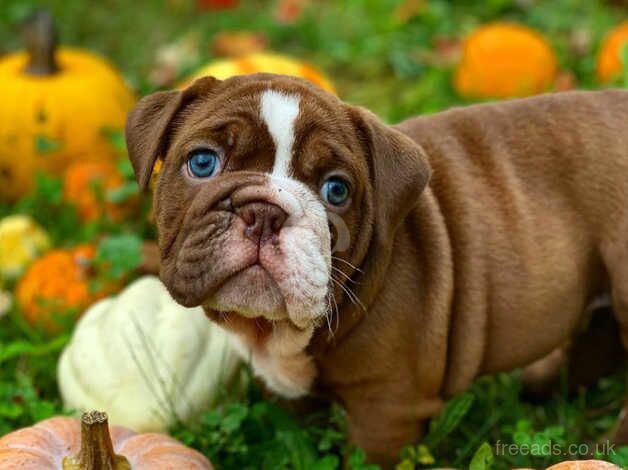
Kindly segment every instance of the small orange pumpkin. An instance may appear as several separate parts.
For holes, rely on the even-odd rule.
[[[585,461],[569,461],[560,463],[550,467],[546,470],[620,470],[619,467],[611,463],[598,460],[587,460]]]
[[[61,326],[60,320],[64,319],[55,316],[70,314],[74,317],[78,316],[83,310],[96,300],[104,297],[116,288],[110,283],[94,291],[90,282],[94,280],[94,273],[92,267],[92,261],[95,255],[95,248],[91,245],[82,245],[70,250],[58,249],[49,252],[32,263],[16,287],[16,297],[24,317],[31,325],[41,327],[46,331],[52,333],[58,332]]]
[[[556,55],[550,46],[540,34],[530,28],[514,24],[504,23],[492,23],[483,26],[471,33],[464,41],[462,57],[455,73],[453,84],[457,92],[465,98],[504,98],[537,94],[547,90],[554,82],[558,69]]]
[[[628,22],[624,22],[613,29],[605,38],[601,46],[596,65],[596,73],[599,81],[603,83],[609,83],[622,73],[624,65],[622,55],[623,48],[628,45]]]
[[[620,470],[619,467],[611,463],[606,462],[598,460],[585,460],[581,461],[567,461],[559,463],[547,468],[547,470]],[[535,470],[530,468],[516,468],[512,470]]]
[[[121,220],[128,211],[129,205],[116,204],[108,200],[108,191],[124,186],[124,178],[112,163],[105,161],[97,162],[81,161],[71,165],[66,169],[64,177],[64,199],[76,207],[82,220],[87,221],[93,221],[106,216],[115,221]]]
[[[106,413],[98,412],[84,413],[80,421],[67,417],[56,417],[45,420],[31,427],[18,430],[6,435],[0,439],[0,468],[14,469],[63,470],[162,470],[168,469],[187,470],[211,470],[212,466],[206,458],[198,452],[165,435],[153,433],[137,434],[126,428],[114,426],[109,429]]]

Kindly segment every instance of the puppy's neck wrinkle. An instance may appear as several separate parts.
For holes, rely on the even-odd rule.
[[[426,390],[435,395],[446,385],[448,361],[448,344],[454,288],[453,260],[450,239],[437,199],[428,186],[402,222],[389,243],[385,244],[374,234],[362,267],[365,273],[360,279],[360,295],[367,308],[365,313],[345,301],[341,311],[341,325],[332,341],[328,341],[324,327],[319,329],[310,350],[317,362],[322,390],[332,386],[355,387],[354,381],[372,374],[386,374],[390,372],[385,359],[391,350],[408,347],[406,354],[401,360],[407,362],[414,390]],[[367,373],[363,364],[353,362],[341,363],[338,359],[345,351],[352,351],[351,357],[373,357],[372,370]],[[377,359],[380,351],[383,357]],[[403,291],[403,299],[398,298]]]
[[[438,297],[445,299],[441,302],[449,308],[453,291],[453,269],[451,261],[451,244],[440,208],[429,187],[422,194],[416,204],[403,221],[392,239],[384,239],[374,231],[363,259],[352,277],[355,281],[354,290],[364,307],[351,302],[345,294],[338,304],[339,318],[339,325],[335,327],[335,319],[331,319],[333,335],[329,335],[329,330],[325,322],[318,326],[313,339],[307,350],[314,356],[320,358],[331,348],[338,347],[357,328],[363,323],[368,321],[369,312],[377,306],[377,300],[382,298],[382,292],[391,273],[395,268],[392,257],[395,245],[399,237],[416,238],[416,234],[421,234],[421,241],[427,244],[420,253],[430,253],[426,256],[444,255],[438,259],[430,259],[429,263],[424,259],[417,260],[416,266],[422,271],[428,270],[426,263],[437,273],[439,285],[433,289],[439,292]],[[416,285],[416,293],[424,290],[424,285]],[[423,278],[417,274],[417,279]],[[425,287],[431,290],[431,285]],[[430,309],[429,305],[424,309]]]
[[[440,392],[448,397],[467,388],[480,373],[487,347],[487,325],[488,311],[480,305],[487,300],[464,297],[460,294],[469,293],[468,288],[457,289],[456,287],[485,282],[485,270],[479,254],[472,260],[463,258],[453,250],[453,240],[458,247],[465,242],[460,239],[459,219],[445,217],[441,207],[441,201],[447,200],[441,191],[428,187],[426,192],[430,201],[429,208],[413,211],[419,225],[429,222],[432,241],[421,240],[421,249],[427,259],[431,259],[430,265],[425,267],[425,271],[429,273],[432,286],[430,296],[434,297],[431,309],[444,312],[442,327],[446,329],[446,338],[443,342],[446,346],[446,368]],[[490,294],[484,289],[475,288],[470,290]],[[477,310],[475,318],[468,313],[473,310]],[[438,259],[434,259],[432,255],[438,255]],[[432,156],[437,152],[431,151]],[[426,290],[431,288],[423,286]]]

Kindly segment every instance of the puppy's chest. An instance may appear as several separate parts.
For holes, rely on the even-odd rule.
[[[245,335],[232,332],[232,336],[235,347],[245,361],[249,362],[255,375],[263,380],[266,386],[272,391],[283,397],[293,399],[308,395],[317,373],[314,361],[305,351],[312,335],[313,330],[297,330],[291,326],[278,322],[269,336],[262,341],[256,341]]]

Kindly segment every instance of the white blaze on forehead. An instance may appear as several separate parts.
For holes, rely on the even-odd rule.
[[[276,150],[274,164],[272,172],[273,176],[285,177],[289,176],[290,170],[290,162],[292,155],[292,148],[294,141],[294,123],[299,113],[299,107],[300,99],[298,96],[285,94],[275,90],[267,90],[261,94],[261,116],[269,131],[275,144]]]

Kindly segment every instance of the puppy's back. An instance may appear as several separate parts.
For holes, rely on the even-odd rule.
[[[568,198],[568,205],[576,205],[588,216],[595,217],[601,208],[607,217],[611,215],[608,211],[621,210],[628,199],[628,91],[618,90],[553,93],[529,98],[455,108],[440,113],[410,119],[394,126],[424,147],[434,171],[431,186],[438,194],[446,190],[449,194],[461,192],[470,197],[477,197],[479,192],[493,198],[515,193],[527,198],[548,197]]]

